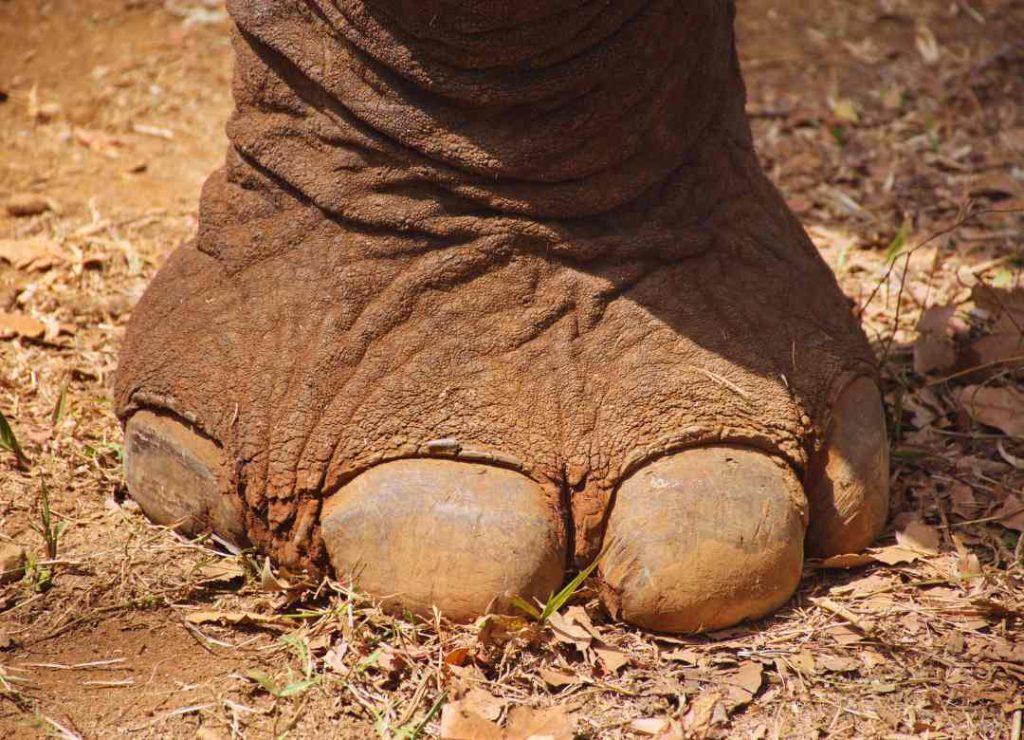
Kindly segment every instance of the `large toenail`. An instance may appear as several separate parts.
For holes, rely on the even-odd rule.
[[[889,450],[881,395],[874,380],[862,377],[849,384],[833,405],[825,445],[811,469],[807,486],[810,509],[810,523],[806,545],[810,556],[825,557],[835,554],[856,552],[871,544],[884,527],[888,513],[889,493]]]
[[[555,501],[535,482],[517,472],[487,465],[436,459],[407,459],[381,464],[359,475],[326,501],[321,515],[322,535],[336,576],[353,580],[359,589],[408,610],[424,614],[436,605],[450,620],[463,621],[508,605],[510,596],[545,599],[562,583],[566,556],[566,526]]]
[[[135,413],[127,423],[125,431],[125,475],[130,495],[153,522],[173,527],[186,534],[196,535],[212,532],[237,546],[247,543],[240,500],[229,489],[222,451],[215,443],[176,418],[143,410]]]
[[[794,592],[801,574],[806,516],[804,493],[795,474],[788,467],[761,452],[744,448],[710,447],[687,450],[655,462],[629,477],[618,489],[606,532],[606,552],[599,567],[605,603],[614,616],[647,629],[671,632],[692,632],[718,629],[770,612],[784,603]]]

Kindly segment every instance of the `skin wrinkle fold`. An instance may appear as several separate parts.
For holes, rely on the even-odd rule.
[[[474,68],[471,48],[463,70],[444,61],[465,48],[457,37],[431,57],[421,49],[431,38],[400,29],[376,40],[378,70],[366,75],[352,39],[327,32],[358,0],[327,2],[231,0],[238,62],[228,161],[204,186],[198,240],[171,256],[133,315],[116,381],[117,413],[125,420],[150,399],[173,399],[167,410],[190,416],[232,459],[253,543],[292,567],[324,567],[317,512],[322,498],[381,461],[425,456],[427,441],[454,437],[463,447],[509,461],[540,484],[569,527],[578,563],[596,554],[612,494],[623,479],[659,456],[710,442],[736,442],[768,451],[801,474],[817,442],[834,378],[871,370],[868,347],[830,273],[755,163],[743,111],[743,88],[731,54],[731,3],[693,0],[663,56],[632,57],[644,82],[666,87],[610,111],[585,99],[604,84],[604,96],[632,91],[620,77],[570,80],[560,89],[543,77],[562,64],[570,77],[591,65],[619,66],[624,39],[658,3],[637,4],[603,42],[586,37],[594,18],[566,31],[582,48],[532,69],[526,34],[516,67]],[[432,137],[457,142],[442,163],[398,122],[353,116],[351,104],[408,103],[440,122]],[[657,128],[636,133],[636,156],[596,150],[588,166],[579,164],[588,142],[562,132],[599,130],[609,121]],[[528,119],[536,134],[475,159],[488,143],[473,137],[516,93],[523,96],[505,112]],[[476,105],[454,106],[439,86],[466,93],[492,84],[496,94]],[[570,168],[559,181],[535,161],[558,151]],[[440,65],[448,70],[412,98],[402,95]],[[544,114],[553,111],[569,122],[543,132]],[[750,404],[713,376],[723,377],[757,402]],[[400,106],[373,114],[401,118]],[[419,66],[386,70],[407,59]]]

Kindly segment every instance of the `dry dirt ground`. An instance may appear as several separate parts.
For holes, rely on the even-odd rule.
[[[193,0],[0,0],[0,200],[0,372],[0,408],[16,438],[0,427],[0,533],[6,584],[0,586],[0,728],[6,736],[96,737],[118,734],[215,738],[278,735],[524,737],[752,736],[1020,737],[1024,692],[1024,362],[1021,211],[1024,202],[1024,4],[1017,0],[739,0],[741,46],[760,155],[861,312],[882,363],[893,439],[893,509],[890,529],[873,554],[810,564],[797,596],[774,617],[722,633],[678,640],[608,624],[586,584],[548,620],[490,618],[469,627],[391,617],[333,583],[309,584],[272,572],[248,553],[234,554],[147,524],[123,493],[120,431],[110,409],[109,383],[129,310],[164,257],[194,231],[200,183],[223,155],[231,60],[222,7]]]

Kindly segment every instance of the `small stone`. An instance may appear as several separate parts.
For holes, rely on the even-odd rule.
[[[51,205],[47,198],[40,195],[31,193],[17,193],[10,196],[6,203],[6,210],[11,216],[20,217],[39,215],[51,209]]]
[[[24,549],[19,545],[12,543],[5,543],[0,546],[0,584],[10,583],[21,579],[24,573],[26,558]]]

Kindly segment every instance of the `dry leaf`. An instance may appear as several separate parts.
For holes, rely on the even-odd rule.
[[[952,511],[959,516],[966,520],[970,520],[975,518],[979,509],[979,505],[974,496],[973,489],[969,486],[960,482],[955,482],[949,485],[949,496],[952,506]]]
[[[526,740],[530,738],[537,740],[572,740],[575,732],[575,722],[565,707],[559,706],[548,708],[534,708],[523,706],[517,706],[510,711],[507,726],[504,737],[508,740]]]
[[[445,664],[453,666],[463,666],[472,661],[473,651],[467,647],[460,647],[454,649],[447,654],[444,659]]]
[[[993,387],[972,385],[962,388],[957,398],[973,420],[997,429],[1010,436],[1024,439],[1024,392],[1011,387]]]
[[[713,727],[725,723],[728,718],[721,701],[722,697],[719,692],[709,691],[701,694],[692,701],[683,719],[683,724],[686,729],[693,733],[700,735],[705,733]]]
[[[505,736],[500,727],[496,724],[478,715],[466,707],[459,700],[445,705],[442,711],[440,727],[440,739],[445,740],[502,740]]]
[[[996,517],[996,522],[1002,526],[1020,532],[1024,532],[1024,500],[1018,494],[1010,493],[1003,502],[1001,506],[994,512],[992,516]]]
[[[839,673],[844,673],[857,671],[862,667],[862,663],[858,660],[854,658],[828,655],[819,655],[816,659],[816,665],[821,669],[828,672]]]
[[[487,720],[496,721],[507,704],[506,700],[499,698],[480,688],[474,688],[469,691],[459,700],[462,707]]]
[[[232,581],[245,576],[245,571],[237,561],[233,559],[223,559],[205,565],[198,569],[198,574],[202,583],[228,583]]]
[[[544,667],[540,667],[539,672],[540,676],[550,688],[559,689],[578,682],[575,676],[566,672]]]
[[[46,333],[46,325],[38,320],[22,314],[0,312],[0,339],[9,339],[15,337],[22,337],[28,339],[39,339]]]
[[[622,651],[614,647],[601,642],[594,644],[593,649],[601,665],[607,673],[612,674],[616,672],[630,662],[629,657]]]
[[[787,656],[787,660],[795,670],[804,675],[813,675],[816,671],[816,665],[814,656],[809,652],[801,650],[791,655]]]
[[[918,335],[914,345],[914,369],[919,375],[934,371],[945,371],[955,366],[957,358],[950,323],[956,310],[956,306],[940,306],[926,309],[922,314],[917,326]]]
[[[939,553],[940,535],[938,530],[918,519],[913,519],[901,531],[896,532],[896,539],[899,546],[919,552],[926,555],[935,555]]]
[[[9,263],[15,268],[27,271],[43,271],[62,261],[63,254],[55,242],[42,236],[36,236],[22,239],[0,239],[0,259]]]
[[[642,718],[630,721],[630,728],[635,732],[641,734],[654,736],[658,735],[668,728],[670,723],[667,718]]]
[[[664,658],[671,661],[676,661],[692,665],[697,665],[702,655],[696,650],[685,648],[680,648],[664,654]]]
[[[921,24],[917,26],[915,36],[915,45],[926,65],[934,65],[939,61],[940,55],[940,47],[934,34],[928,26]]]
[[[866,553],[849,553],[836,555],[826,558],[816,565],[823,569],[849,569],[863,566],[875,562],[875,558],[871,555]]]
[[[548,618],[548,622],[556,639],[560,642],[575,646],[582,654],[590,647],[593,640],[593,634],[574,620],[567,610],[567,614],[554,613]]]
[[[281,618],[275,615],[265,615],[253,612],[240,611],[201,610],[187,614],[185,620],[191,624],[197,624],[216,623],[224,625],[271,625],[281,623]]]

